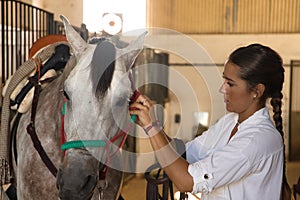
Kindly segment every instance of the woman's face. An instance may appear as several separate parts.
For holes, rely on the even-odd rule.
[[[245,114],[245,117],[253,113],[253,109],[256,109],[256,104],[254,100],[255,99],[257,94],[253,91],[249,91],[246,81],[241,79],[239,74],[239,70],[240,68],[236,65],[229,61],[227,62],[226,62],[223,74],[224,82],[221,87],[220,90],[221,93],[224,94],[224,103],[225,101],[227,111],[232,112],[234,112],[240,114]]]

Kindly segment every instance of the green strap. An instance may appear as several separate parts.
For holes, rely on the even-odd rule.
[[[62,110],[62,115],[65,115],[66,111],[66,106],[67,106],[66,102],[64,102]]]
[[[74,141],[71,141],[64,143],[61,147],[62,150],[65,150],[73,148],[93,147],[104,147],[106,146],[106,142],[102,140],[78,140]],[[133,122],[135,121],[137,116],[136,115],[132,115],[131,118],[131,123],[135,123]],[[62,114],[64,115],[66,110],[65,103],[64,106],[62,110]]]
[[[75,140],[77,141],[71,141],[64,143],[61,147],[62,150],[66,150],[71,148],[75,148],[92,147],[102,147],[106,146],[106,142],[102,140],[83,140],[85,141],[79,140]]]
[[[130,119],[131,123],[134,123],[137,117],[137,115],[131,115],[131,121]]]

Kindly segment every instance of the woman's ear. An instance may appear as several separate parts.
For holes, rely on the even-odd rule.
[[[265,89],[265,85],[260,83],[261,84],[257,84],[255,87],[254,91],[255,95],[254,93],[255,97],[253,98],[259,97],[259,99],[262,95],[263,96]]]

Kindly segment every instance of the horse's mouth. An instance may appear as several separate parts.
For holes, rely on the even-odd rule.
[[[93,195],[99,179],[98,171],[99,161],[89,154],[86,150],[77,149],[75,150],[69,150],[67,154],[65,155],[64,160],[58,171],[56,178],[57,182],[56,182],[59,195],[60,200],[87,200],[91,199]]]
[[[92,197],[94,193],[95,192],[92,192],[88,194],[80,194],[79,192],[75,191],[59,191],[59,199],[62,200],[90,200]]]
[[[58,188],[59,192],[59,198],[62,200],[90,200],[92,197],[97,184],[97,180],[95,184],[93,183],[96,181],[92,180],[88,180],[81,189],[77,189],[75,188],[79,188],[75,186],[70,188],[72,188],[73,189],[63,188]]]
[[[62,200],[90,200],[92,197],[94,193],[95,188],[90,191],[91,192],[87,192],[81,191],[82,192],[75,190],[63,190],[65,189],[59,190],[59,199]]]

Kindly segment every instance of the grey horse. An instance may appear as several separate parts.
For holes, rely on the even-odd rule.
[[[17,193],[18,200],[37,199],[70,199],[74,200],[97,199],[118,199],[122,183],[122,156],[117,143],[121,140],[111,141],[114,136],[127,128],[130,121],[130,116],[128,112],[129,100],[132,94],[132,83],[129,77],[130,70],[143,47],[145,33],[141,34],[124,48],[119,48],[109,39],[100,40],[97,44],[89,44],[85,42],[70,24],[64,16],[60,17],[64,23],[67,39],[71,49],[71,57],[60,76],[54,80],[40,92],[35,119],[35,129],[38,137],[45,151],[52,162],[57,168],[57,174],[55,178],[42,161],[34,147],[26,129],[31,119],[31,111],[25,113],[20,117],[15,145],[16,146],[17,164],[13,165],[13,172]],[[60,138],[61,138],[62,120],[64,120],[65,144],[70,145],[65,148],[65,154],[63,154]],[[99,177],[105,171],[105,185]],[[65,112],[62,117],[61,110],[65,104]],[[96,144],[89,146],[88,142],[92,143]]]

